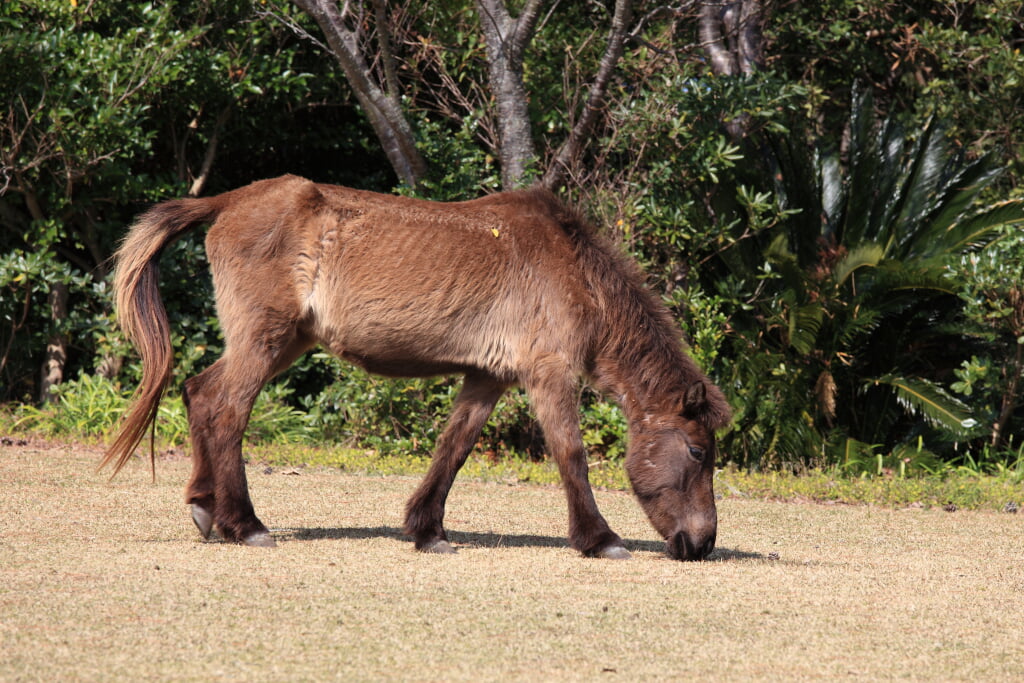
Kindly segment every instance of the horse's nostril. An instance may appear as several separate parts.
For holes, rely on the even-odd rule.
[[[695,541],[683,531],[679,531],[667,540],[667,551],[671,558],[678,560],[690,561],[703,560],[713,551],[715,544],[715,535],[713,534],[699,543]]]
[[[685,543],[682,532],[678,532],[668,540],[668,553],[673,559],[680,560],[686,559],[685,556]]]
[[[672,538],[669,544],[670,550],[670,554],[674,559],[681,560],[691,560],[696,559],[693,545],[688,536],[685,532],[679,530]]]
[[[704,543],[701,548],[700,559],[704,559],[708,557],[714,549],[716,540],[715,534],[712,534]]]

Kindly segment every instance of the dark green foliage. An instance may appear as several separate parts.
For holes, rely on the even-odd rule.
[[[275,22],[260,21],[250,1],[80,3],[14,0],[0,6],[0,99],[5,118],[0,123],[0,292],[0,400],[39,399],[38,376],[47,340],[61,332],[69,339],[64,377],[103,366],[108,374],[125,347],[112,329],[107,280],[110,256],[134,216],[150,202],[187,194],[197,176],[209,172],[202,193],[229,189],[258,178],[292,172],[356,186],[386,187],[394,181],[356,112],[345,105],[346,93],[330,64],[310,46]],[[208,363],[218,342],[209,279],[200,241],[191,240],[174,248],[166,257],[163,284],[184,374]],[[47,301],[58,281],[68,286],[67,315],[54,319]]]
[[[643,261],[681,319],[699,359],[728,392],[736,410],[736,426],[723,438],[724,457],[747,467],[792,467],[854,462],[881,453],[903,453],[913,444],[913,462],[929,464],[937,454],[947,458],[977,442],[991,422],[951,391],[954,374],[978,342],[961,323],[961,255],[981,251],[1003,226],[1019,226],[1023,215],[1020,202],[977,203],[1001,176],[995,154],[970,159],[936,117],[909,129],[894,115],[880,123],[869,91],[854,98],[847,123],[824,137],[807,115],[813,91],[767,74],[728,79],[700,78],[700,70],[680,65],[659,75],[670,88],[653,88],[622,109],[608,159],[613,160],[621,194],[597,198],[610,203],[622,238]],[[747,135],[731,140],[721,123],[746,120]]]
[[[57,331],[66,334],[80,332],[73,321],[52,322],[47,314],[49,308],[48,295],[53,282],[87,292],[90,288],[90,281],[70,265],[57,259],[49,248],[31,252],[17,248],[0,256],[0,353],[2,373],[0,377],[0,398],[30,401],[34,398],[27,389],[34,381],[40,367],[34,362],[40,357],[39,350],[45,347],[49,338]],[[79,326],[86,324],[88,320],[81,320]]]
[[[971,404],[983,426],[992,425],[986,445],[996,451],[1005,448],[1004,459],[1011,460],[1014,452],[1013,437],[1024,432],[1024,417],[1020,409],[1021,395],[1024,390],[1024,231],[1018,226],[1007,226],[985,252],[966,256],[958,263],[962,286],[961,296],[964,301],[965,333],[980,342],[977,355],[963,361],[955,373],[958,380],[951,387]]]
[[[949,454],[953,443],[971,440],[981,424],[970,408],[950,393],[948,384],[971,344],[957,321],[961,311],[959,270],[950,267],[994,238],[1001,227],[1024,219],[1021,203],[1003,203],[977,210],[972,202],[999,174],[986,157],[969,162],[952,150],[942,126],[932,120],[912,139],[893,118],[877,123],[868,94],[855,99],[849,125],[849,143],[843,160],[836,144],[803,149],[799,136],[766,136],[763,152],[771,165],[779,211],[787,214],[779,229],[763,231],[721,256],[727,288],[742,295],[749,309],[737,311],[731,322],[737,332],[734,350],[724,369],[736,389],[739,428],[727,439],[733,459],[749,465],[845,462],[850,443],[873,444],[884,453],[923,437],[928,447]]]
[[[989,152],[995,144],[1000,147],[1001,164],[1011,167],[996,188],[1020,188],[1024,146],[1017,120],[1024,98],[1024,58],[1021,53],[1024,25],[1018,0],[997,0],[990,2],[895,2],[891,0],[824,0],[812,3],[790,3],[778,8],[766,30],[773,67],[787,79],[811,85],[815,96],[812,103],[830,130],[842,125],[851,82],[854,77],[878,94],[880,105],[909,124],[933,113],[950,124],[952,134],[975,154]]]
[[[1019,2],[941,3],[831,0],[819,3],[772,3],[766,27],[766,69],[746,78],[711,77],[691,16],[650,18],[619,64],[602,119],[565,191],[643,263],[655,288],[679,318],[696,358],[724,388],[736,408],[736,427],[723,437],[723,458],[752,469],[836,464],[850,472],[923,471],[966,457],[980,469],[1019,461],[1024,331],[1020,185],[1024,140],[1018,123],[1024,77]],[[107,260],[136,214],[151,202],[187,194],[201,175],[205,195],[285,172],[387,192],[397,181],[332,59],[266,11],[318,36],[314,24],[290,4],[245,0],[91,3],[56,0],[9,0],[0,5],[0,270],[0,400],[35,402],[45,344],[63,334],[67,345],[66,384],[54,397],[71,425],[103,414],[103,396],[122,396],[138,379],[137,361],[112,323]],[[390,3],[400,85],[429,172],[416,194],[433,199],[463,199],[499,189],[495,116],[474,2]],[[262,396],[252,431],[260,438],[296,440],[299,432],[385,452],[430,451],[458,386],[453,379],[397,381],[374,378],[316,352],[303,358]],[[608,29],[609,3],[555,3],[527,51],[525,69],[536,145],[545,164],[577,120]],[[161,286],[175,336],[176,382],[208,365],[221,349],[202,239],[188,238],[167,251]],[[513,390],[501,401],[480,442],[481,451],[543,457],[543,440],[524,396]],[[622,454],[626,427],[617,408],[583,391],[583,438],[597,460]],[[172,394],[165,411],[168,440],[178,439],[182,407]],[[68,313],[55,316],[49,300],[65,285]],[[646,17],[655,5],[637,2],[634,18]],[[364,23],[366,45],[373,45],[374,19]],[[97,370],[114,379],[105,383],[88,376]]]

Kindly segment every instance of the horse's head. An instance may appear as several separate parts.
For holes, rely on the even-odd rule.
[[[729,419],[727,412],[712,417],[708,410],[707,384],[700,382],[687,391],[685,401],[663,415],[650,415],[631,437],[626,466],[634,492],[655,529],[666,539],[668,555],[677,560],[702,560],[714,549],[717,529],[717,514],[713,485],[714,468],[716,452],[714,429]]]

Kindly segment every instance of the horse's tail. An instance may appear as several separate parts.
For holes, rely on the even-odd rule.
[[[118,434],[104,456],[99,467],[114,463],[114,476],[123,467],[143,438],[147,429],[153,426],[163,393],[170,381],[173,369],[173,355],[168,317],[158,289],[159,271],[158,263],[163,250],[190,230],[201,224],[211,222],[224,207],[224,195],[210,198],[173,200],[156,205],[140,217],[127,235],[114,257],[116,263],[113,287],[114,302],[120,326],[139,352],[142,363],[142,379]],[[151,441],[150,460],[155,476],[155,460]]]

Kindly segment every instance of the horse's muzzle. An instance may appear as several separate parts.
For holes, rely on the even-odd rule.
[[[703,560],[711,553],[715,546],[716,536],[714,532],[707,536],[698,539],[684,531],[679,531],[667,540],[667,554],[673,559],[687,561]]]

